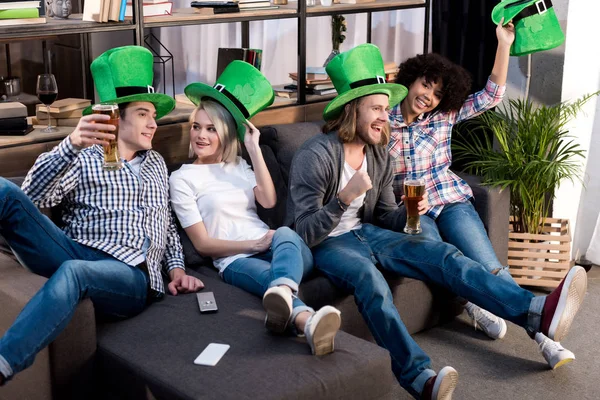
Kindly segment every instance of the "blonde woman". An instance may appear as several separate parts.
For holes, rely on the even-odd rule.
[[[339,311],[329,305],[315,312],[297,297],[299,282],[312,270],[313,260],[311,252],[299,236],[286,226],[273,231],[257,216],[256,201],[266,208],[274,207],[277,200],[274,186],[259,146],[259,131],[246,119],[273,103],[273,91],[265,77],[250,64],[235,60],[226,68],[213,87],[200,83],[190,84],[185,90],[186,94],[197,106],[190,116],[190,151],[195,157],[194,163],[183,166],[170,177],[170,186],[172,206],[181,224],[199,253],[213,258],[214,264],[226,282],[263,298],[263,305],[267,313],[265,321],[266,329],[280,334],[290,328],[298,334],[305,334],[314,355],[321,355],[333,352],[335,335],[341,323]],[[254,170],[239,156],[239,140],[243,142],[250,156]]]

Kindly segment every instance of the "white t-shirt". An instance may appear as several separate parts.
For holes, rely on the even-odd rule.
[[[362,225],[359,213],[360,208],[363,207],[366,193],[364,193],[352,201],[348,208],[343,214],[339,223],[328,236],[333,237],[339,236],[352,230],[360,229]],[[345,187],[357,171],[352,168],[347,162],[344,162],[344,168],[338,189],[338,193]],[[361,171],[367,171],[366,154],[360,168]]]
[[[172,206],[183,228],[191,226],[199,222],[203,222],[210,237],[215,239],[237,241],[259,239],[267,233],[269,228],[257,215],[254,192],[254,188],[257,184],[254,173],[246,161],[238,157],[237,162],[199,165],[193,164],[186,164],[172,174],[170,178],[170,192]],[[255,253],[247,253],[220,258],[214,260],[214,264],[221,272],[232,262],[237,259],[250,256]]]

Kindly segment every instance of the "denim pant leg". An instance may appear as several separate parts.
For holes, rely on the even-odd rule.
[[[364,242],[359,232],[353,231],[339,236],[328,238],[312,249],[316,268],[322,271],[334,285],[354,295],[358,309],[367,324],[377,343],[390,352],[392,363],[392,369],[401,386],[414,396],[418,398],[427,379],[436,373],[430,369],[430,359],[416,343],[409,334],[393,302],[392,294],[388,284],[382,274],[375,266],[374,259],[368,244]]]
[[[541,313],[545,297],[537,298],[530,292],[489,272],[483,265],[466,257],[455,247],[446,243],[429,241],[424,239],[387,230],[365,223],[361,230],[372,249],[377,260],[384,269],[395,272],[404,276],[435,283],[468,300],[500,317],[526,328],[530,334],[538,329],[539,322],[537,318]]]
[[[80,245],[72,240],[47,217],[43,215],[19,187],[4,178],[0,178],[0,231],[19,260],[26,268],[37,274],[48,278],[61,266],[64,261],[76,259],[88,259],[89,248]]]
[[[277,229],[273,236],[271,250],[272,256],[271,263],[272,279],[268,287],[283,285],[288,285],[296,295],[298,291],[298,286],[302,279],[312,271],[313,265],[313,257],[310,250],[297,233],[287,227],[282,227]]]
[[[436,221],[438,227],[441,235],[445,241],[455,246],[466,256],[480,263],[490,271],[498,270],[496,275],[516,285],[516,283],[508,271],[508,267],[501,264],[496,255],[483,224],[471,202],[459,202],[445,205]]]
[[[0,372],[9,377],[31,365],[37,353],[55,339],[69,323],[80,301],[85,298],[91,298],[96,312],[121,317],[129,317],[137,314],[145,308],[148,282],[147,276],[137,268],[129,266],[109,256],[95,261],[75,260],[65,261],[28,303],[11,326],[0,340]],[[92,254],[97,254],[91,249]]]
[[[269,251],[249,257],[237,259],[228,265],[223,271],[222,276],[225,282],[262,298],[265,292],[270,288],[273,281],[272,252]],[[303,311],[313,312],[314,310],[303,303],[297,296],[293,296],[293,300],[292,304],[293,310],[291,320],[294,321],[297,314]],[[302,273],[299,271],[288,274],[302,277]],[[297,282],[291,281],[296,286],[292,290],[297,290]]]

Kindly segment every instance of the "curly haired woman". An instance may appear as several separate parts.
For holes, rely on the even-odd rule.
[[[495,60],[491,74],[484,89],[474,94],[469,94],[471,79],[467,71],[440,55],[434,54],[419,55],[407,60],[400,65],[396,83],[405,85],[409,90],[405,99],[390,111],[391,138],[388,147],[394,171],[394,191],[397,198],[402,198],[404,177],[416,177],[425,179],[427,201],[430,208],[421,212],[422,235],[431,240],[445,241],[455,246],[468,257],[484,265],[499,278],[514,282],[506,266],[502,265],[496,256],[483,224],[473,206],[473,193],[468,184],[449,169],[452,160],[451,149],[451,135],[453,126],[459,122],[476,116],[498,105],[504,97],[510,49],[515,37],[514,25],[510,22],[504,26],[501,20],[496,29],[498,44]],[[465,307],[475,326],[480,328],[491,338],[500,339],[505,335],[507,328],[505,321],[471,303],[466,303]],[[556,368],[574,359],[574,355],[559,344],[539,333],[535,337],[550,368]]]

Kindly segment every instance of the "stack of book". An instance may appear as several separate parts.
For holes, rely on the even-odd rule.
[[[39,15],[40,1],[5,0],[0,1],[0,26],[26,25],[33,24],[41,24],[46,23],[46,18]]]
[[[127,0],[85,0],[82,21],[106,22],[113,21],[117,22],[120,21],[124,21],[127,3]],[[149,2],[153,0],[145,0]]]
[[[172,13],[173,3],[169,1],[163,0],[143,0],[143,17],[158,16],[171,15]],[[125,18],[129,19],[133,17],[133,6],[130,0],[126,5]]]
[[[279,7],[271,4],[269,0],[237,0],[240,11],[264,10],[267,9],[276,9]]]
[[[16,102],[7,102],[3,103],[0,103],[0,135],[24,135],[28,133],[33,129],[27,122],[27,108],[24,104]]]
[[[311,95],[329,95],[337,93],[332,82],[326,73],[325,68],[319,67],[307,67],[306,72],[306,80],[305,93]],[[288,74],[294,83],[283,86],[275,86],[274,89],[276,95],[280,97],[291,98],[297,98],[297,77],[298,79],[296,71]]]
[[[72,127],[77,126],[79,120],[82,116],[82,111],[91,104],[91,101],[86,99],[72,98],[68,98],[55,101],[50,106],[48,115],[48,107],[42,104],[38,104],[36,107],[36,118],[38,124],[47,124],[49,115],[51,119],[50,124],[57,126],[65,126]]]

